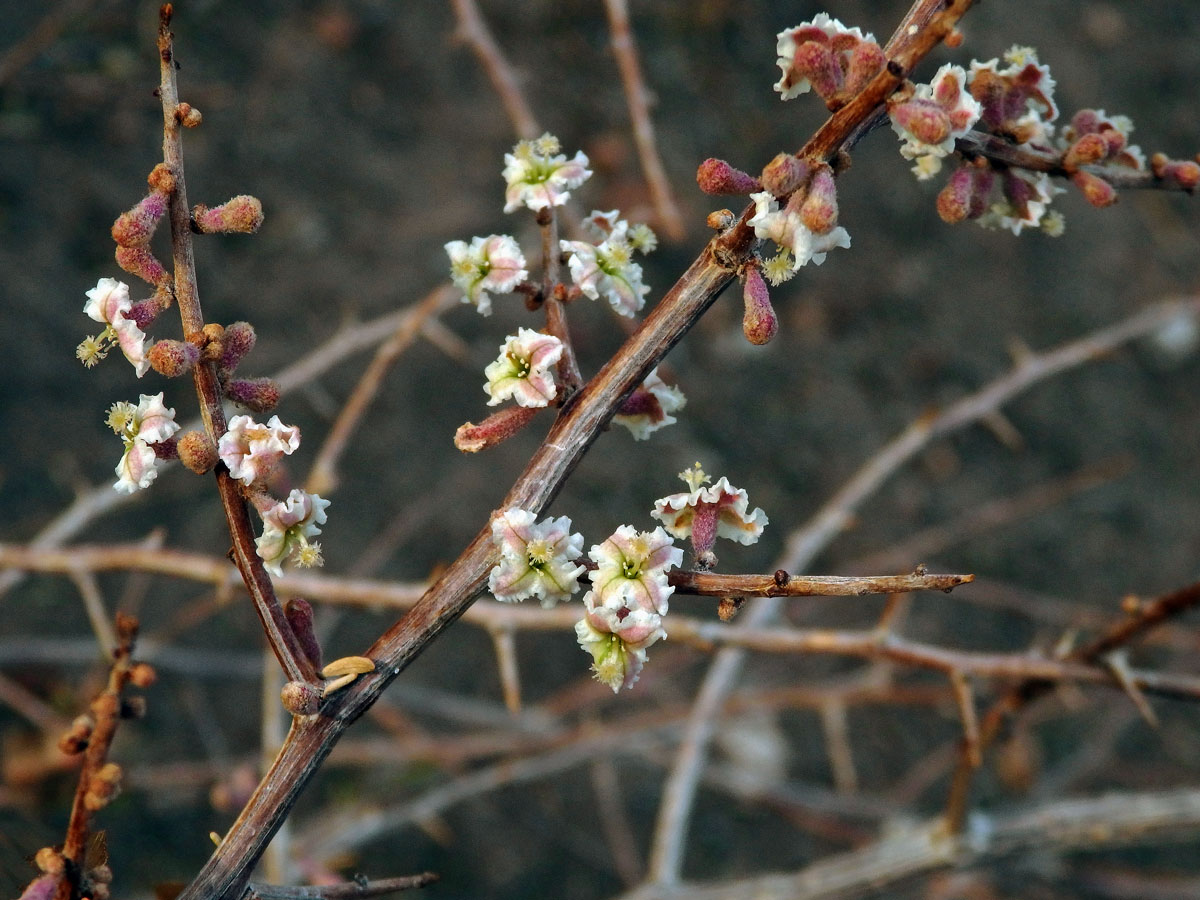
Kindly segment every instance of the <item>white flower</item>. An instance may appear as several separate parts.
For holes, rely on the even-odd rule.
[[[643,274],[640,264],[633,261],[633,248],[628,240],[625,226],[614,230],[610,236],[598,245],[580,241],[559,241],[562,252],[571,254],[568,263],[572,279],[581,292],[592,299],[605,299],[619,315],[631,317],[643,307],[649,287],[642,282]]]
[[[547,133],[535,141],[521,140],[514,148],[512,153],[505,155],[505,167],[502,174],[507,184],[504,210],[507,214],[523,206],[535,211],[565,204],[570,195],[569,191],[579,186],[593,174],[587,167],[589,160],[581,150],[569,161],[565,155],[559,154],[560,146],[557,139]]]
[[[451,262],[451,276],[454,284],[464,291],[463,303],[473,303],[481,315],[488,316],[491,311],[491,298],[487,292],[508,293],[527,277],[526,261],[515,239],[506,235],[492,235],[485,237],[474,237],[469,245],[462,241],[453,241],[444,245]]]
[[[296,426],[284,426],[277,415],[272,417],[266,425],[256,423],[248,414],[232,417],[228,424],[228,429],[218,442],[218,455],[228,468],[231,476],[249,485],[268,476],[284,455],[290,455],[299,447],[300,431]]]
[[[156,479],[158,458],[152,445],[167,441],[180,429],[174,420],[175,410],[164,407],[164,393],[155,395],[141,395],[137,406],[124,402],[114,404],[110,409],[107,422],[124,442],[124,453],[115,470],[118,479],[113,486],[118,492],[131,493],[147,487]]]
[[[647,376],[644,382],[622,404],[618,413],[613,416],[613,421],[629,429],[635,440],[646,440],[652,433],[677,421],[672,414],[686,405],[686,399],[679,387],[668,385],[662,381],[654,368]]]
[[[690,491],[670,495],[657,500],[651,516],[661,521],[668,532],[680,539],[692,537],[694,544],[701,536],[695,533],[694,526],[703,526],[712,532],[700,538],[709,546],[697,548],[698,552],[711,547],[711,541],[716,537],[724,537],[744,545],[756,543],[769,519],[760,507],[748,513],[748,497],[745,490],[732,487],[724,476],[708,487],[703,486],[710,480],[697,463],[694,468],[680,473],[679,477],[688,484]]]
[[[642,608],[662,615],[667,612],[668,599],[675,590],[668,582],[667,571],[682,564],[683,551],[675,546],[672,537],[660,526],[652,532],[640,532],[628,525],[621,525],[604,543],[590,547],[589,556],[598,566],[588,576],[593,586],[594,603],[615,608]]]
[[[798,212],[787,210],[780,211],[778,202],[770,192],[765,191],[751,194],[750,198],[756,205],[755,215],[746,223],[755,229],[756,236],[761,239],[770,239],[793,254],[793,270],[812,262],[817,265],[823,263],[828,252],[836,247],[849,248],[851,244],[849,233],[840,225],[823,234],[815,234],[804,225]]]
[[[141,378],[150,367],[146,354],[146,343],[147,337],[135,321],[124,316],[132,309],[128,287],[125,283],[109,278],[100,278],[96,287],[86,292],[88,299],[83,310],[90,318],[107,326],[98,336],[88,338],[77,347],[76,355],[88,368],[106,356],[113,344],[118,345],[126,359],[134,366],[137,377]]]
[[[554,399],[557,389],[553,367],[560,359],[564,349],[561,341],[556,337],[521,327],[516,336],[508,336],[500,348],[500,356],[484,369],[488,380],[484,388],[491,398],[487,405],[496,405],[511,398],[523,407],[545,407]]]
[[[610,686],[615,694],[622,687],[631,687],[636,681],[647,659],[646,649],[658,640],[667,637],[661,623],[661,618],[657,613],[639,608],[629,612],[622,618],[611,609],[595,607],[591,600],[594,595],[590,592],[583,599],[588,612],[575,626],[578,643],[593,657],[592,670],[597,680]],[[613,630],[613,626],[620,628],[620,633]]]
[[[492,570],[489,577],[489,589],[498,600],[513,602],[532,596],[539,597],[544,608],[552,606],[557,602],[568,600],[579,587],[578,578],[587,570],[576,562],[582,553],[583,535],[570,533],[571,522],[568,516],[536,522],[534,513],[516,508],[503,511],[492,521],[492,538],[501,555],[500,561]]]
[[[277,577],[282,575],[282,563],[289,559],[304,567],[321,564],[320,545],[307,540],[321,533],[321,527],[327,520],[326,510],[331,501],[298,489],[293,489],[286,500],[276,503],[263,513],[264,529],[262,535],[255,540],[258,556],[263,559],[265,568]]]

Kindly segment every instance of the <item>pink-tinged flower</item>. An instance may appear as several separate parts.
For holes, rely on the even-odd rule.
[[[666,637],[659,614],[645,609],[596,605],[593,592],[589,592],[583,600],[588,611],[575,627],[578,642],[593,658],[592,670],[597,680],[611,687],[615,694],[622,687],[630,688],[636,682],[647,658],[646,649],[658,640]]]
[[[1007,228],[1016,236],[1026,227],[1039,227],[1049,215],[1047,208],[1055,196],[1066,191],[1055,184],[1047,173],[1018,169],[1009,169],[1000,174],[1000,182],[1004,199],[993,204],[988,211],[977,220],[981,226],[993,228]],[[1046,226],[1051,232],[1062,225],[1052,219]]]
[[[563,343],[556,337],[521,327],[516,336],[508,336],[500,348],[500,356],[484,369],[488,380],[483,389],[491,396],[488,405],[496,405],[511,398],[523,407],[545,407],[555,398],[557,389],[553,367],[563,355]]]
[[[1048,149],[1053,135],[1053,123],[1060,114],[1053,97],[1055,84],[1047,66],[1040,64],[1035,50],[1029,47],[1013,46],[1003,56],[1007,66],[1000,68],[998,60],[994,59],[984,62],[972,61],[968,82],[971,94],[981,105],[980,121],[984,130],[1011,137],[1021,144]]]
[[[105,357],[113,345],[117,345],[130,363],[134,366],[137,377],[141,378],[150,367],[146,344],[147,337],[134,320],[125,316],[132,310],[128,287],[125,283],[109,278],[101,278],[95,287],[85,293],[89,299],[83,310],[90,318],[106,326],[100,335],[86,338],[77,348],[76,356],[89,368]]]
[[[568,600],[579,587],[578,578],[587,570],[577,562],[582,552],[583,538],[580,533],[570,534],[571,522],[568,516],[536,522],[534,513],[515,508],[503,511],[492,521],[492,539],[500,554],[500,561],[492,570],[489,577],[489,589],[499,601],[514,602],[536,595],[544,607],[549,607],[560,601]]]
[[[526,261],[515,239],[506,235],[492,235],[485,237],[473,237],[470,245],[462,241],[453,241],[444,245],[451,262],[451,275],[453,283],[464,292],[463,302],[474,304],[482,316],[491,314],[491,299],[488,291],[496,293],[509,293],[527,277]]]
[[[793,270],[812,262],[817,265],[823,264],[828,252],[835,248],[850,248],[851,242],[848,232],[841,226],[834,227],[824,234],[816,234],[805,226],[799,209],[794,209],[791,203],[786,210],[780,210],[778,200],[766,191],[749,195],[756,206],[755,215],[746,223],[754,228],[756,236],[761,239],[769,239],[792,254],[792,266]]]
[[[813,89],[826,101],[836,98],[846,99],[859,91],[887,62],[873,35],[856,28],[848,28],[822,11],[811,21],[781,32],[777,36],[777,61],[783,75],[775,87],[783,100],[790,100]]]
[[[321,533],[321,527],[327,520],[326,510],[331,501],[298,489],[293,489],[287,499],[276,503],[262,513],[264,528],[262,535],[255,540],[258,556],[263,559],[265,568],[277,577],[282,575],[282,564],[286,559],[304,568],[323,564],[319,544],[308,539]]]
[[[296,426],[285,426],[277,416],[272,416],[266,425],[256,423],[250,416],[240,415],[232,418],[228,424],[228,429],[218,442],[218,454],[229,470],[231,476],[249,485],[268,476],[284,455],[290,455],[299,447],[300,431]]]
[[[928,179],[941,168],[941,159],[955,150],[955,139],[965,136],[980,117],[982,106],[966,89],[966,71],[960,66],[946,64],[939,69],[929,84],[918,84],[911,98],[889,105],[889,114],[892,127],[903,142],[900,151],[904,158],[919,161],[913,171],[920,180]]]
[[[1078,160],[1078,164],[1117,164],[1140,170],[1146,169],[1145,155],[1138,146],[1129,143],[1129,136],[1133,129],[1133,123],[1127,116],[1119,115],[1110,116],[1102,109],[1082,109],[1075,113],[1069,125],[1064,129],[1058,146],[1065,152],[1064,162],[1073,161],[1071,156],[1079,156],[1082,147],[1092,148],[1092,152],[1084,158]]]
[[[675,589],[668,583],[667,572],[682,564],[683,552],[674,546],[673,538],[660,526],[652,532],[640,532],[628,525],[621,525],[606,541],[590,548],[589,557],[598,565],[588,576],[593,586],[594,603],[652,610],[660,615],[667,613],[668,599]]]
[[[592,299],[605,299],[618,314],[631,317],[643,307],[649,287],[642,282],[643,274],[640,264],[633,261],[634,246],[631,242],[628,226],[623,220],[618,220],[608,237],[596,245],[582,241],[559,241],[562,253],[571,253],[568,263],[572,279],[581,292]]]
[[[671,414],[686,406],[686,398],[678,387],[666,384],[658,375],[656,367],[647,376],[645,380],[621,405],[618,412],[613,417],[613,421],[629,429],[635,440],[646,440],[651,433],[676,422],[676,418]]]
[[[671,495],[657,500],[651,516],[660,520],[667,531],[681,540],[690,536],[697,559],[701,560],[709,554],[717,536],[724,537],[744,545],[756,543],[769,519],[760,507],[748,513],[748,496],[744,490],[732,487],[724,477],[708,487],[703,486],[710,480],[697,463],[693,468],[680,473],[679,477],[687,483],[690,491]]]
[[[512,153],[505,155],[505,167],[502,174],[507,184],[504,211],[508,213],[524,206],[534,211],[562,205],[569,199],[569,191],[579,186],[593,174],[587,167],[589,160],[581,150],[570,160],[559,152],[561,148],[558,139],[548,133],[535,141],[523,140],[517,143]]]
[[[153,445],[168,441],[180,428],[174,420],[175,411],[165,407],[162,392],[156,395],[141,395],[137,406],[127,402],[116,403],[110,408],[107,420],[108,424],[124,443],[124,453],[115,470],[118,479],[113,486],[118,492],[129,493],[146,488],[156,479],[158,458]]]

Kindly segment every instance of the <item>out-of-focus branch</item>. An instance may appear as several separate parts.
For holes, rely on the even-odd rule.
[[[519,137],[529,140],[538,137],[542,130],[521,91],[516,76],[492,36],[474,0],[451,0],[458,24],[456,37],[468,46],[480,61],[505,109]]]
[[[439,876],[431,871],[415,875],[358,882],[354,881],[330,885],[300,886],[271,885],[252,882],[247,887],[243,895],[243,900],[357,900],[361,898],[370,898],[426,886],[439,880]]]

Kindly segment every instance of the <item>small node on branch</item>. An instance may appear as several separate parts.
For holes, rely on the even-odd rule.
[[[180,438],[177,444],[177,453],[182,464],[191,471],[197,474],[205,474],[213,469],[218,459],[217,448],[204,432],[198,431],[189,431]]]
[[[777,569],[773,575],[773,580],[777,587],[785,587],[788,583],[790,579],[789,573],[783,569]]]
[[[264,220],[261,202],[251,195],[238,195],[221,205],[210,209],[202,204],[195,206],[191,213],[193,230],[200,234],[223,233],[254,233],[260,228]]]
[[[153,344],[147,355],[151,367],[160,374],[166,377],[177,377],[190,371],[200,359],[200,350],[192,343],[168,339],[162,339]]]
[[[89,779],[87,789],[83,801],[86,808],[93,812],[100,810],[119,795],[122,774],[121,767],[116,763],[108,762],[98,769]]]
[[[189,103],[181,102],[176,108],[174,115],[176,120],[186,128],[193,128],[202,123],[202,115],[199,110],[192,107]]]
[[[174,175],[165,163],[159,163],[152,170],[147,179],[148,185],[152,191],[168,194],[173,193],[176,187],[176,180]]]
[[[745,602],[745,597],[723,597],[719,599],[718,608],[718,615],[722,622],[728,622],[732,620]]]
[[[60,737],[57,746],[65,755],[76,755],[83,752],[87,747],[96,723],[93,717],[85,714],[77,717],[72,723],[68,731]]]
[[[320,689],[313,685],[302,681],[291,681],[284,686],[281,692],[281,700],[284,707],[288,712],[295,716],[315,714],[319,709],[322,695]]]
[[[721,209],[709,213],[706,218],[706,225],[711,229],[718,231],[724,231],[731,227],[736,220],[733,212],[727,209]]]

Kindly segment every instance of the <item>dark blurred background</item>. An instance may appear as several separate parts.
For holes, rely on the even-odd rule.
[[[1071,191],[1055,201],[1068,223],[1062,238],[944,226],[932,206],[941,181],[917,183],[886,128],[861,145],[840,188],[841,219],[854,243],[773,293],[782,329],[765,349],[741,338],[741,297],[726,295],[667,360],[689,403],[676,426],[637,444],[622,429],[603,436],[553,506],[592,539],[624,521],[649,528],[648,509],[693,459],[744,488],[772,519],[761,543],[721,554],[725,571],[769,571],[786,538],[878,448],[922,412],[964,396],[1007,370],[1013,341],[1044,349],[1198,286],[1197,201],[1179,194],[1127,192],[1115,208],[1095,211]],[[537,237],[530,216],[504,216],[500,167],[516,136],[475,57],[457,41],[449,3],[184,2],[175,4],[180,95],[204,113],[203,126],[184,134],[190,201],[213,205],[241,192],[261,197],[267,220],[258,236],[207,237],[196,245],[201,297],[209,321],[252,320],[260,340],[244,371],[267,375],[301,358],[349,321],[370,319],[418,300],[448,277],[444,242],[497,232],[516,233],[532,259]],[[1066,624],[1115,609],[1123,594],[1153,595],[1195,579],[1200,532],[1198,357],[1143,343],[1031,390],[1005,409],[1021,447],[975,427],[933,446],[884,487],[815,568],[837,573],[931,525],[954,523],[982,503],[1052,487],[1082,471],[1101,471],[1097,485],[975,536],[943,542],[935,557],[889,563],[978,573],[980,590],[917,600],[909,633],[951,645],[1012,650],[1053,642]],[[135,381],[118,356],[87,372],[72,354],[93,323],[81,314],[86,289],[117,275],[108,227],[139,198],[161,148],[154,2],[59,3],[66,18],[23,65],[0,69],[0,446],[0,540],[26,543],[80,492],[111,480],[120,446],[103,422],[109,404],[161,389],[183,418],[195,414],[189,382]],[[458,306],[441,320],[466,343],[462,360],[422,340],[398,362],[349,451],[323,539],[327,572],[352,572],[365,546],[384,534],[372,576],[415,581],[453,558],[485,521],[536,444],[544,425],[479,458],[452,450],[453,429],[485,415],[482,371],[506,333],[534,320],[511,298],[489,320]],[[773,36],[823,7],[761,0],[635,1],[631,6],[662,156],[689,231],[645,260],[653,304],[708,238],[703,217],[718,205],[695,189],[695,165],[713,155],[754,171],[781,150],[798,148],[824,117],[817,100],[778,101]],[[962,49],[936,51],[920,73],[1032,43],[1054,74],[1064,115],[1086,105],[1132,116],[1141,148],[1189,158],[1200,146],[1200,3],[1163,0],[1061,3],[982,3],[966,17]],[[346,862],[377,876],[434,867],[447,875],[436,896],[608,896],[621,888],[604,853],[588,846],[590,824],[557,819],[589,792],[587,776],[573,771],[550,783],[512,788],[456,808],[437,826],[400,831]],[[577,194],[580,212],[618,207],[633,221],[651,218],[600,2],[482,2],[482,9],[543,126],[591,157],[596,174]],[[258,740],[257,620],[241,601],[187,623],[183,611],[214,602],[203,585],[119,574],[100,579],[109,606],[136,605],[147,632],[242,667],[231,677],[162,676],[144,722],[128,730],[115,753],[129,769],[206,758],[218,771],[253,757]],[[210,780],[178,778],[171,789],[132,791],[104,814],[121,895],[144,896],[152,882],[191,877],[232,815],[209,802]],[[57,659],[50,650],[91,634],[77,591],[65,577],[33,577],[0,600],[3,642],[55,639],[42,662],[0,666],[69,716],[82,706],[98,669]],[[702,796],[686,874],[700,878],[796,866],[844,846],[782,825],[777,811]],[[166,545],[220,556],[228,542],[212,485],[177,469],[76,537],[83,542],[134,541],[161,527]],[[1134,722],[1109,742],[1110,761],[1068,784],[1073,793],[1197,783],[1200,717],[1184,704],[1165,704],[1158,732]],[[955,736],[954,711],[871,710],[850,719],[864,790],[885,793],[921,756]],[[21,856],[62,837],[72,783],[66,775],[0,788],[0,891],[15,895],[29,875]],[[432,689],[501,708],[490,642],[471,628],[452,628],[394,688],[400,706]],[[305,443],[290,463],[298,481],[370,355],[366,352],[284,399],[278,414],[303,428]],[[586,676],[573,634],[522,637],[525,701],[534,705]],[[297,814],[436,782],[437,768],[339,771],[320,780]],[[811,709],[773,715],[770,733],[786,737],[785,777],[827,789],[830,775]],[[1127,699],[1089,691],[1087,703],[1036,734],[1038,766],[1049,766]],[[596,370],[622,337],[603,308],[579,303],[571,315],[585,374]],[[650,830],[664,756],[621,770],[639,842]],[[754,661],[746,681],[787,685],[850,670],[849,663],[775,658]],[[54,5],[0,2],[0,62],[7,60]],[[395,615],[365,610],[340,617],[326,639],[335,652],[359,652]],[[828,12],[885,40],[907,4],[845,0]],[[657,648],[678,667],[656,685],[673,703],[690,696],[706,657]],[[812,605],[805,621],[860,626],[879,613],[875,603]],[[32,739],[27,724],[0,706],[7,756]],[[980,802],[1017,802],[1022,792],[985,774]],[[1160,648],[1138,661],[1180,671],[1195,660]],[[907,809],[929,815],[944,796],[934,788]],[[155,337],[178,337],[170,314],[150,329]]]

